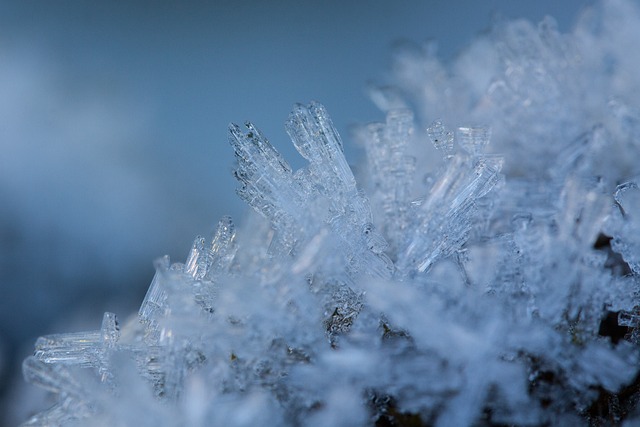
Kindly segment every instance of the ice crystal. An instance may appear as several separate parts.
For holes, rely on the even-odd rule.
[[[287,133],[308,164],[295,172],[253,123],[229,126],[229,139],[237,160],[238,195],[255,211],[237,231],[230,217],[221,219],[212,239],[197,237],[184,264],[157,259],[156,273],[138,313],[120,327],[114,315],[106,312],[100,330],[42,337],[23,366],[25,379],[55,394],[58,403],[28,420],[25,425],[344,425],[597,425],[640,420],[638,371],[640,336],[638,289],[640,269],[639,111],[634,90],[640,89],[637,50],[619,49],[629,37],[640,37],[640,12],[631,2],[611,1],[587,11],[573,32],[561,35],[549,18],[536,27],[526,22],[506,22],[470,46],[448,70],[437,61],[431,49],[399,55],[395,91],[376,90],[373,97],[385,111],[385,121],[359,127],[354,135],[366,154],[356,179],[344,156],[342,141],[322,104],[296,105],[286,123]],[[418,107],[416,114],[401,105],[401,98]]]

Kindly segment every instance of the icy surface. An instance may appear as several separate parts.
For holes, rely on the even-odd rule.
[[[295,105],[285,128],[307,165],[295,172],[253,123],[229,126],[229,141],[237,159],[238,194],[254,211],[237,230],[231,218],[222,217],[212,238],[197,237],[184,264],[157,259],[155,275],[138,313],[120,326],[112,313],[105,313],[100,330],[40,337],[23,367],[26,380],[51,392],[58,403],[28,420],[25,425],[337,425],[594,425],[640,421],[638,369],[640,337],[638,286],[640,272],[639,107],[633,90],[640,90],[638,50],[619,47],[640,39],[640,13],[633,3],[612,0],[586,12],[573,32],[560,35],[550,18],[535,26],[527,22],[504,22],[474,44],[448,69],[438,62],[431,49],[399,54],[394,91],[376,90],[373,97],[385,111],[384,121],[359,127],[354,133],[365,154],[356,176],[344,158],[342,141],[322,104]],[[417,105],[415,113],[399,104]]]

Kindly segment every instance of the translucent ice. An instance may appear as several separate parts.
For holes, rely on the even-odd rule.
[[[32,417],[25,425],[329,425],[603,425],[638,422],[640,325],[640,203],[638,153],[640,110],[633,92],[640,87],[638,49],[620,49],[631,38],[640,39],[640,13],[633,3],[615,0],[586,12],[573,32],[561,35],[550,18],[536,26],[522,21],[502,23],[470,46],[449,68],[439,63],[432,49],[400,54],[393,89],[372,90],[377,103],[385,108],[384,120],[359,127],[354,134],[366,156],[354,175],[344,155],[342,141],[322,104],[295,105],[284,127],[307,164],[295,172],[254,124],[229,126],[229,140],[235,153],[239,196],[255,211],[237,230],[229,217],[221,219],[211,239],[197,237],[183,265],[162,257],[155,262],[156,273],[137,315],[120,326],[113,314],[105,313],[100,331],[42,336],[23,366],[25,379],[53,394],[55,406]]]

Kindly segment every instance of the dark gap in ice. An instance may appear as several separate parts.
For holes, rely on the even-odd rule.
[[[637,375],[632,383],[617,393],[611,393],[599,387],[599,395],[595,402],[588,408],[585,414],[588,418],[590,426],[597,426],[620,425],[625,418],[633,412],[640,398],[640,375]]]
[[[618,325],[618,312],[607,311],[606,315],[601,321],[599,328],[598,334],[601,336],[610,338],[612,343],[616,344],[628,334],[630,328],[623,326]]]
[[[615,276],[626,276],[632,274],[632,270],[619,253],[612,250],[611,243],[612,237],[601,232],[594,243],[593,248],[607,253],[607,259],[605,262],[604,267],[611,270],[612,274]]]
[[[603,233],[599,233],[593,246],[594,249],[602,250],[606,250],[611,248],[610,241],[611,243],[612,237],[607,235]]]
[[[375,421],[375,427],[426,427],[433,424],[423,420],[419,414],[407,412],[402,412],[398,409],[396,400],[392,396],[386,395],[379,395],[375,392],[371,395],[369,403],[371,409],[374,413]]]

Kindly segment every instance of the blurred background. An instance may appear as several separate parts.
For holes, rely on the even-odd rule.
[[[358,154],[348,135],[352,124],[383,119],[364,93],[368,82],[386,82],[391,69],[393,44],[407,39],[417,43],[436,38],[441,59],[450,60],[477,34],[489,28],[493,19],[522,17],[537,22],[547,15],[555,16],[561,30],[568,31],[580,10],[590,2],[584,0],[390,1],[257,1],[177,2],[134,0],[125,1],[0,1],[0,425],[13,425],[28,413],[28,391],[20,376],[20,361],[31,352],[37,335],[99,328],[103,311],[113,311],[123,319],[138,308],[153,274],[152,260],[167,253],[176,261],[183,261],[196,234],[209,234],[221,215],[229,214],[239,221],[246,209],[234,193],[236,183],[232,177],[233,155],[226,136],[228,122],[253,121],[296,168],[302,165],[282,127],[294,102],[321,101],[328,109],[345,142],[348,159],[353,163]]]

